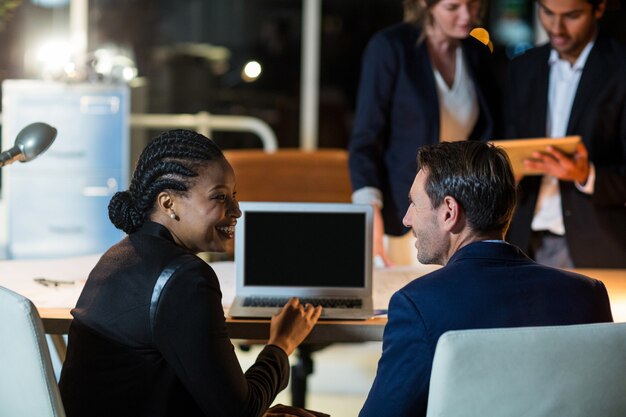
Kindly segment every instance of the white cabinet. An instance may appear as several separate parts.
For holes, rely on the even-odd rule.
[[[20,130],[31,122],[46,122],[58,130],[57,138],[46,153],[27,163],[15,163],[3,169],[2,199],[7,213],[6,244],[8,256],[12,258],[49,258],[97,253],[102,252],[123,237],[123,233],[115,228],[109,221],[107,207],[111,197],[116,191],[127,188],[129,160],[129,89],[124,85],[72,84],[30,80],[8,80],[2,83],[3,149],[9,148]]]

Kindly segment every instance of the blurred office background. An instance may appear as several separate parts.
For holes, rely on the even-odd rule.
[[[239,114],[257,117],[267,122],[275,132],[280,147],[300,147],[300,112],[302,87],[303,28],[306,18],[319,25],[319,66],[317,144],[321,147],[345,147],[349,138],[362,51],[371,35],[378,30],[402,19],[402,0],[89,0],[88,5],[87,59],[105,55],[128,57],[128,63],[136,67],[139,80],[131,81],[137,102],[132,112],[178,114],[205,111],[214,114]],[[70,52],[70,0],[5,0],[0,8],[0,79],[42,78],[48,60],[60,60]],[[531,46],[537,37],[532,0],[497,0],[489,3],[484,23],[491,33],[497,53],[509,58]],[[602,25],[622,39],[626,39],[626,15],[622,1],[613,0]],[[225,147],[261,147],[253,134],[214,132],[214,139]],[[307,15],[307,3],[315,4]]]
[[[88,6],[87,52],[126,56],[136,67],[139,80],[133,84],[144,101],[137,110],[150,113],[194,113],[205,111],[216,114],[242,114],[261,118],[274,128],[280,147],[299,147],[303,28],[307,3],[314,3],[318,14],[312,20],[319,23],[319,103],[318,141],[319,147],[345,147],[349,138],[362,51],[371,35],[378,30],[402,19],[402,0],[89,0]],[[12,78],[40,78],[45,65],[43,48],[49,47],[47,59],[61,59],[70,44],[70,0],[5,0],[0,7],[0,80]],[[499,0],[490,2],[484,23],[491,33],[497,52],[510,57],[531,46],[537,36],[534,18],[534,2],[529,0]],[[626,39],[626,15],[622,1],[613,0],[602,25],[621,39]],[[226,147],[261,146],[253,134],[215,132],[214,139]],[[243,71],[250,62],[258,62],[261,71],[256,77],[255,66],[248,66],[249,76]]]

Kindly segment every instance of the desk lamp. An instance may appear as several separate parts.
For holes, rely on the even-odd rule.
[[[0,153],[0,167],[11,164],[16,161],[24,162],[28,162],[47,150],[56,138],[57,133],[57,129],[45,123],[37,122],[28,125],[19,132],[16,138],[14,147]]]

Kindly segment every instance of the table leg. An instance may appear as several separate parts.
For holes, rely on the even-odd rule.
[[[65,341],[62,334],[49,334],[50,338],[53,344],[57,354],[60,360],[61,364],[63,364],[66,356],[67,347]]]
[[[309,375],[313,373],[313,360],[311,354],[314,348],[309,345],[300,345],[297,349],[297,362],[292,366],[291,379],[291,386],[292,406],[296,407],[305,408],[305,404],[307,387],[307,379]]]

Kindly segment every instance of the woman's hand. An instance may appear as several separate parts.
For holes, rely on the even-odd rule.
[[[281,348],[289,355],[293,352],[298,345],[303,341],[310,332],[320,317],[322,310],[321,306],[314,307],[310,304],[302,305],[298,298],[291,298],[279,313],[272,317],[268,344],[272,344]]]

